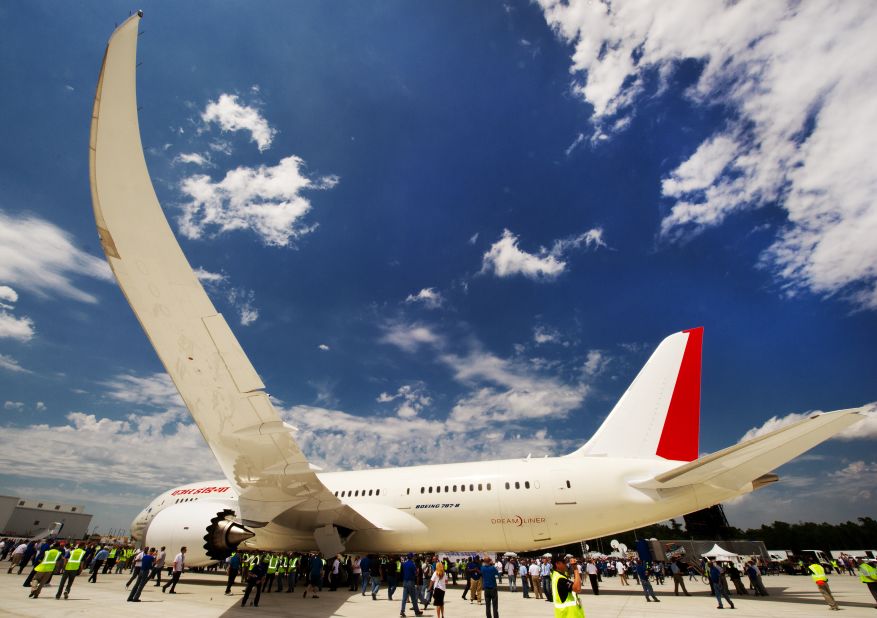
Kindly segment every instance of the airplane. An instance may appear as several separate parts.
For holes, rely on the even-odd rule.
[[[213,306],[182,251],[155,195],[140,140],[136,93],[136,50],[141,11],[120,25],[110,37],[99,76],[91,126],[89,163],[93,208],[101,245],[122,291],[226,477],[177,487],[158,496],[131,522],[132,537],[148,546],[188,547],[187,563],[193,567],[222,560],[239,547],[274,551],[317,550],[324,554],[448,550],[535,550],[618,533],[714,505],[777,481],[774,469],[864,418],[858,408],[814,415],[798,423],[700,457],[699,438],[702,327],[674,333],[662,341],[596,433],[579,449],[564,456],[485,461],[326,473],[310,463],[294,439],[295,428],[283,421],[266,394],[265,386],[221,314]]]

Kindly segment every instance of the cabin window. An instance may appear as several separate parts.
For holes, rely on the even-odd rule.
[[[571,488],[571,484],[569,480],[566,481],[566,486],[567,488]]]
[[[460,486],[461,492],[465,492],[466,490],[466,486],[464,485],[462,485]]]
[[[433,493],[433,489],[431,485],[428,490],[428,493]]]
[[[511,483],[507,482],[505,484],[505,489],[508,490],[510,489],[510,484]]]
[[[482,484],[478,484],[478,490],[480,491],[484,490],[482,488]]]
[[[530,483],[531,482],[527,481],[525,483],[525,489],[530,489]]]
[[[419,488],[421,489],[421,494],[425,493],[425,488],[423,487]]]
[[[458,491],[458,487],[457,485],[453,485],[453,492],[457,492]]]
[[[487,483],[486,488],[489,491],[491,491],[491,483]]]
[[[356,497],[360,496],[359,495],[359,490],[355,490],[354,495]]]
[[[446,494],[447,493],[449,492],[449,486],[444,486],[444,490]]]
[[[335,491],[334,494],[337,498],[339,494],[339,492],[337,491]]]
[[[375,490],[375,495],[378,496],[380,495],[380,489],[376,489],[378,490]]]
[[[469,486],[469,492],[474,491],[474,486],[475,485],[471,484]]]
[[[515,489],[520,489],[520,482],[515,482]]]

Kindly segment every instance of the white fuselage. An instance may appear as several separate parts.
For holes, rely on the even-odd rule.
[[[649,478],[678,466],[680,462],[656,458],[644,459],[568,456],[554,458],[520,459],[343,472],[319,473],[319,480],[342,501],[365,514],[374,513],[378,519],[390,519],[388,529],[361,529],[350,536],[345,547],[350,552],[388,552],[445,550],[533,550],[621,532],[699,509],[740,493],[700,486],[660,493],[632,488],[629,482]],[[141,532],[155,514],[166,508],[187,502],[208,501],[230,508],[240,515],[236,494],[225,480],[184,485],[159,496],[133,521],[132,530]],[[243,544],[249,548],[272,550],[316,550],[312,533],[284,527],[282,515],[267,528],[253,530],[257,535]]]

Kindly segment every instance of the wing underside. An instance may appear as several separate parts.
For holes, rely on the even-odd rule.
[[[94,212],[101,243],[117,282],[227,478],[240,493],[242,516],[252,522],[267,521],[291,507],[301,511],[301,524],[314,528],[340,521],[353,528],[372,527],[365,518],[343,505],[320,481],[265,392],[261,380],[222,315],[213,306],[182,251],[159,204],[149,176],[140,139],[136,94],[136,52],[140,15],[133,15],[114,32],[107,46],[94,103],[90,141],[90,179]]]

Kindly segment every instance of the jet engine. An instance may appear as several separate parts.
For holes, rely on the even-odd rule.
[[[186,566],[200,566],[223,560],[233,552],[241,542],[255,535],[235,519],[235,511],[222,502],[197,501],[170,506],[158,512],[148,525],[145,535],[144,545],[150,547],[166,547],[169,556],[173,556],[183,546],[187,547]]]

